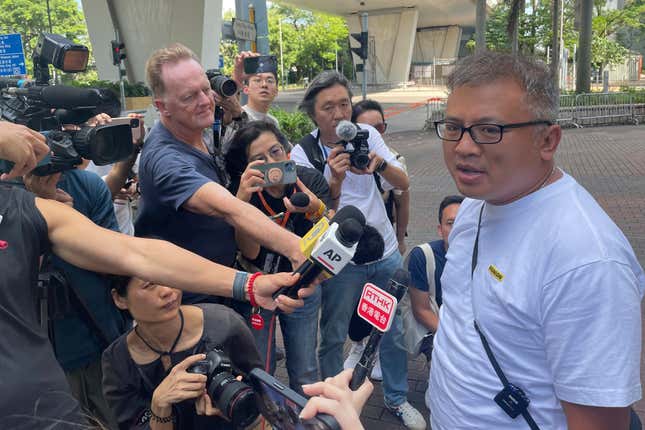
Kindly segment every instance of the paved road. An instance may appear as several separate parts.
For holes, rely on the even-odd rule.
[[[599,202],[620,227],[630,241],[642,265],[645,265],[645,126],[618,126],[614,127],[574,129],[565,130],[557,159],[558,165],[578,180]],[[404,110],[389,118],[389,135],[387,140],[406,158],[411,179],[412,204],[409,230],[408,247],[437,237],[435,232],[438,206],[442,197],[457,191],[444,165],[439,139],[432,133],[419,131],[425,119],[425,110],[422,106],[415,109]],[[392,415],[383,408],[381,384],[375,384],[375,391],[363,412],[362,419],[366,428],[372,430],[403,429]],[[409,362],[409,400],[427,417],[429,412],[425,407],[423,397],[427,386],[428,368],[420,357]],[[636,410],[645,422],[645,401],[636,403]],[[277,373],[280,378],[286,378],[285,368],[279,368]],[[406,100],[403,104],[392,102],[392,106],[409,105],[414,103]],[[644,374],[643,365],[645,354],[641,356],[641,380]]]

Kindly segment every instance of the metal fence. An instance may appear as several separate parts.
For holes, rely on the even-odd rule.
[[[560,109],[558,117],[558,123],[563,126],[568,127],[596,126],[618,124],[638,124],[645,121],[645,93],[589,93],[574,95],[560,95]],[[434,127],[433,122],[442,119],[445,114],[446,98],[429,98],[426,105],[426,121],[425,128],[430,130]]]

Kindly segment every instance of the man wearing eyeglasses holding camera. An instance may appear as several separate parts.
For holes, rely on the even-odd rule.
[[[560,97],[545,65],[532,60],[501,53],[487,52],[462,59],[448,80],[449,92],[445,120],[436,122],[437,135],[443,140],[444,160],[460,192],[469,198],[462,203],[452,231],[442,282],[443,302],[426,397],[434,429],[511,428],[592,430],[629,428],[629,406],[640,398],[641,311],[640,304],[645,286],[645,276],[626,238],[590,195],[574,179],[556,166],[555,157],[562,131],[556,123]]]

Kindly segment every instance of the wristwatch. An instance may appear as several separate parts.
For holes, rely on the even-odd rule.
[[[386,169],[388,165],[387,161],[383,160],[375,170],[377,171],[375,172],[381,173]]]

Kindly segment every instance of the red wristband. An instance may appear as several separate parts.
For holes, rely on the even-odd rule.
[[[255,299],[254,293],[253,289],[256,278],[263,274],[261,273],[263,272],[257,272],[249,276],[247,287],[247,290],[249,298],[249,301],[252,307],[257,307],[258,305]]]

